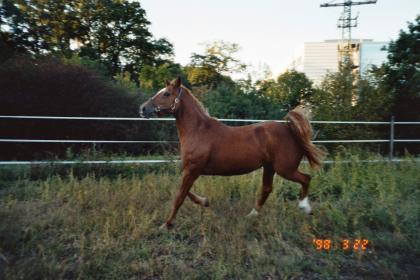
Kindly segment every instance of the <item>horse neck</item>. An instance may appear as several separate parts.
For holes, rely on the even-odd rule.
[[[178,132],[181,142],[182,142],[184,138],[197,133],[201,126],[210,119],[208,115],[204,112],[199,103],[193,98],[189,92],[185,92],[185,93],[181,99],[179,107],[175,115],[176,120],[176,124]]]

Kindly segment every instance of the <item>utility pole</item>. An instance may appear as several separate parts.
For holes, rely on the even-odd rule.
[[[341,15],[338,20],[337,27],[341,29],[342,33],[341,43],[341,47],[339,43],[339,52],[341,57],[341,61],[348,64],[351,60],[352,49],[351,42],[352,37],[351,36],[351,29],[357,26],[357,22],[358,16],[352,18],[352,6],[359,5],[372,4],[376,4],[377,0],[360,1],[344,0],[336,4],[334,0],[320,5],[320,7],[343,7],[343,11]]]

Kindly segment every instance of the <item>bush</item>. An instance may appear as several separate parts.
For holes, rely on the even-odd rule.
[[[25,57],[19,57],[6,60],[0,66],[0,100],[0,110],[3,115],[80,116],[121,117],[138,117],[138,106],[147,98],[134,87],[125,85],[122,76],[118,85],[105,76],[93,70],[76,64],[74,59],[65,63],[53,58],[32,59]],[[147,122],[105,121],[53,120],[20,120],[0,119],[1,138],[44,139],[84,139],[107,140],[155,140],[160,135],[150,127],[154,124]],[[2,159],[25,159],[63,157],[69,144],[19,144],[1,143]],[[125,151],[134,154],[145,153],[154,149],[150,146],[109,144],[95,145],[95,149],[100,149],[111,152]],[[72,144],[72,150],[76,153],[87,148],[92,148],[92,144]]]

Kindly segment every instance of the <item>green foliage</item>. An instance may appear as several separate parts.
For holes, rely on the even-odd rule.
[[[308,79],[304,73],[301,73],[294,70],[288,70],[279,76],[276,81],[272,80],[266,80],[258,82],[257,85],[260,91],[273,99],[278,101],[286,106],[287,108],[292,109],[300,104],[304,104],[307,103],[312,94],[314,90],[312,82]]]
[[[58,60],[48,58],[33,60],[26,57],[22,57],[8,60],[0,65],[0,100],[0,111],[6,115],[82,116],[127,117],[138,117],[138,107],[147,96],[139,92],[137,87],[129,78],[129,74],[115,76],[115,82],[109,81],[105,76],[74,63],[76,59],[68,60],[64,63]],[[87,121],[39,120],[2,120],[0,124],[3,138],[44,139],[84,139],[107,140],[133,140],[144,139],[157,140],[161,137],[166,140],[171,139],[167,134],[161,136],[162,132],[174,134],[174,127],[160,127],[162,131],[152,129],[160,126],[149,122],[109,122]],[[67,144],[2,144],[2,159],[40,159],[61,157],[65,156],[65,150],[70,146]],[[150,152],[158,150],[162,151],[161,147],[148,145],[108,145],[98,145],[94,148],[114,152],[120,151],[130,152],[134,154]],[[75,151],[80,151],[92,146],[84,144],[72,145]],[[90,64],[95,69],[97,64]]]
[[[143,66],[163,62],[166,56],[173,55],[172,46],[166,39],[154,39],[147,28],[150,23],[145,16],[145,12],[141,7],[139,2],[129,1],[117,1],[111,0],[96,2],[98,1],[85,0],[84,6],[81,13],[86,16],[90,23],[89,30],[85,37],[80,38],[82,45],[80,53],[83,57],[84,55],[104,61],[110,69],[111,73],[115,74],[122,70],[126,71],[132,74],[132,79],[136,80],[139,72]]]
[[[110,76],[111,74],[108,70],[106,66],[98,60],[94,60],[87,57],[82,57],[76,54],[74,54],[70,57],[59,56],[59,59],[65,64],[73,65],[78,66],[89,69],[104,77]]]
[[[420,14],[414,22],[408,24],[408,31],[401,30],[398,39],[390,43],[388,47],[388,62],[384,65],[386,74],[385,83],[394,95],[393,112],[397,119],[403,121],[420,120],[420,30]]]
[[[355,99],[357,86],[355,85],[358,81],[358,77],[352,72],[353,68],[352,64],[341,64],[337,73],[328,73],[322,83],[319,89],[316,90],[311,102],[314,106],[316,119],[323,120],[352,120],[352,109],[353,111],[352,103]]]
[[[353,109],[353,118],[358,120],[379,121],[389,121],[392,114],[391,110],[392,102],[392,95],[390,91],[386,90],[383,81],[385,76],[383,66],[379,67],[374,67],[368,71],[363,79],[358,80],[356,84],[357,102]]]
[[[201,55],[194,52],[191,57],[191,65],[197,67],[205,65],[219,73],[223,75],[227,75],[235,72],[239,72],[245,70],[246,66],[242,63],[236,58],[234,56],[240,49],[238,44],[233,43],[229,43],[222,41],[217,41],[206,45],[205,54]]]
[[[383,88],[382,83],[383,76],[381,68],[374,68],[363,77],[355,73],[352,65],[341,64],[337,73],[329,73],[325,78],[319,88],[315,88],[309,102],[314,114],[314,119],[321,120],[356,121],[360,120],[367,121],[390,121],[390,116],[391,94]],[[329,124],[317,126],[318,134],[317,139],[385,139],[389,138],[389,128],[384,126],[340,125]],[[383,152],[387,149],[382,147]]]
[[[13,1],[5,0],[0,7],[0,17],[6,28],[1,27],[2,38],[7,37],[7,41],[12,43],[15,49],[24,50],[34,55],[57,54],[67,56],[77,53],[81,56],[101,61],[112,75],[125,71],[130,72],[132,80],[136,80],[141,68],[145,65],[158,64],[163,62],[168,55],[172,55],[172,45],[164,39],[154,39],[148,28],[150,23],[146,18],[145,12],[141,7],[139,2],[107,0],[103,1],[89,0],[66,1],[62,0],[25,0]],[[73,49],[71,43],[75,45]]]
[[[360,119],[373,121],[388,120],[390,116],[389,106],[390,100],[390,95],[381,90],[381,85],[382,73],[380,69],[376,68],[370,71],[367,76],[361,77],[354,73],[351,65],[341,65],[338,72],[327,74],[320,87],[314,90],[314,94],[311,96],[310,101],[315,113],[316,118],[320,120],[358,120]]]
[[[228,75],[240,72],[244,70],[247,67],[234,56],[239,51],[239,47],[237,44],[218,41],[207,45],[204,54],[193,53],[191,57],[191,62],[185,69],[188,79],[191,83],[191,85],[196,87],[200,86],[204,86],[210,89],[214,88],[223,83],[228,83],[233,84],[233,82]]]
[[[141,70],[139,75],[139,79],[140,88],[145,91],[150,92],[155,92],[160,89],[164,86],[166,81],[171,80],[175,77],[181,77],[183,85],[189,87],[190,85],[180,65],[172,62],[167,62],[157,66],[149,65],[145,65]]]
[[[416,121],[420,120],[420,33],[420,14],[413,22],[408,24],[408,30],[401,30],[398,39],[390,43],[388,47],[388,62],[383,66],[384,78],[384,87],[391,93],[393,98],[392,103],[391,110],[397,121]],[[420,134],[420,128],[417,126],[413,127],[398,127],[396,130],[396,138],[414,139],[418,139]],[[412,151],[420,151],[418,147],[410,147]]]
[[[54,176],[42,181],[17,180],[2,188],[0,198],[0,265],[5,279],[75,278],[86,279],[272,279],[393,279],[415,279],[419,269],[418,258],[420,243],[418,238],[420,210],[419,205],[419,164],[411,160],[398,164],[381,163],[371,164],[352,163],[327,165],[312,181],[310,194],[315,215],[307,216],[297,208],[298,184],[276,177],[273,190],[258,219],[248,219],[244,217],[250,210],[260,188],[262,172],[255,172],[248,175],[231,177],[201,177],[194,186],[194,191],[209,198],[211,208],[203,209],[187,200],[179,211],[176,228],[168,233],[158,229],[170,209],[179,176],[169,172],[152,173],[112,178],[105,177],[95,178],[94,173],[78,179],[71,173],[65,176]],[[342,239],[369,239],[367,251],[349,249],[344,252],[340,247]],[[316,251],[313,238],[331,239],[335,246],[329,251]]]
[[[282,104],[270,98],[263,95],[256,91],[245,92],[239,88],[223,85],[206,93],[203,97],[203,103],[208,109],[211,115],[220,118],[258,119],[281,119],[286,113]]]
[[[409,23],[408,31],[401,31],[399,37],[395,42],[391,42],[388,48],[388,61],[379,67],[373,67],[362,77],[356,74],[352,65],[341,64],[338,72],[328,74],[325,78],[320,87],[316,89],[310,100],[316,119],[321,120],[354,120],[377,121],[389,121],[391,116],[395,116],[397,121],[415,121],[420,119],[419,111],[420,103],[420,72],[419,68],[420,54],[420,15],[414,23]],[[330,125],[321,128],[319,138],[324,139],[350,139],[389,138],[388,127],[372,127],[350,126],[345,127]],[[394,137],[404,139],[418,139],[419,129],[415,127],[404,127],[398,126]],[[419,149],[412,146],[397,146],[401,153],[405,148],[414,153]]]
[[[166,81],[180,75],[184,83],[206,106],[213,116],[225,118],[281,119],[287,111],[300,104],[311,105],[315,120],[354,120],[377,121],[389,120],[392,114],[398,120],[418,120],[420,103],[419,36],[420,16],[403,31],[397,40],[389,45],[389,61],[380,67],[375,67],[362,77],[355,75],[353,65],[341,65],[338,72],[328,74],[320,87],[315,87],[305,75],[296,71],[287,71],[275,79],[268,79],[254,83],[250,78],[237,81],[232,78],[234,73],[241,72],[247,68],[236,56],[240,48],[237,44],[218,41],[206,45],[203,53],[193,53],[189,64],[184,67],[172,61],[173,47],[167,40],[154,38],[149,30],[150,23],[139,1],[117,0],[98,1],[94,0],[59,1],[45,0],[3,0],[0,5],[0,81],[2,102],[0,106],[2,113],[28,115],[33,114],[83,116],[117,116],[132,117],[137,116],[137,106],[163,86]],[[54,121],[47,125],[29,121],[18,129],[14,121],[6,121],[2,130],[7,137],[42,138],[117,139],[172,140],[176,138],[175,127],[170,123],[142,123],[138,125],[117,123],[96,125],[92,122],[83,127],[75,124],[59,126]],[[388,127],[339,126],[317,126],[318,139],[351,139],[388,138]],[[419,129],[406,126],[396,128],[396,138],[418,138]],[[17,145],[1,154],[23,159],[34,146],[26,151],[26,145]],[[39,148],[50,151],[49,158],[64,156],[65,145],[46,145]],[[154,153],[165,149],[149,145],[135,148],[120,148],[135,153],[143,152]],[[31,54],[31,57],[50,57],[43,60],[32,60],[24,56],[16,59],[10,58],[22,53]],[[117,145],[108,145],[110,152],[118,152]],[[43,158],[33,150],[32,158]],[[410,153],[417,151],[409,146]],[[87,147],[79,147],[74,150],[82,150]],[[40,128],[37,134],[34,127]],[[401,151],[408,146],[401,146]]]

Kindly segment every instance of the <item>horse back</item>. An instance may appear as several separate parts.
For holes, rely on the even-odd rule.
[[[201,140],[202,146],[201,150],[206,150],[206,162],[203,169],[203,174],[214,175],[232,175],[248,173],[265,165],[271,164],[280,158],[296,161],[299,157],[288,156],[289,152],[295,153],[298,149],[291,133],[287,125],[275,122],[266,122],[257,124],[235,127],[222,125],[213,127],[207,133],[201,134],[204,136]]]

